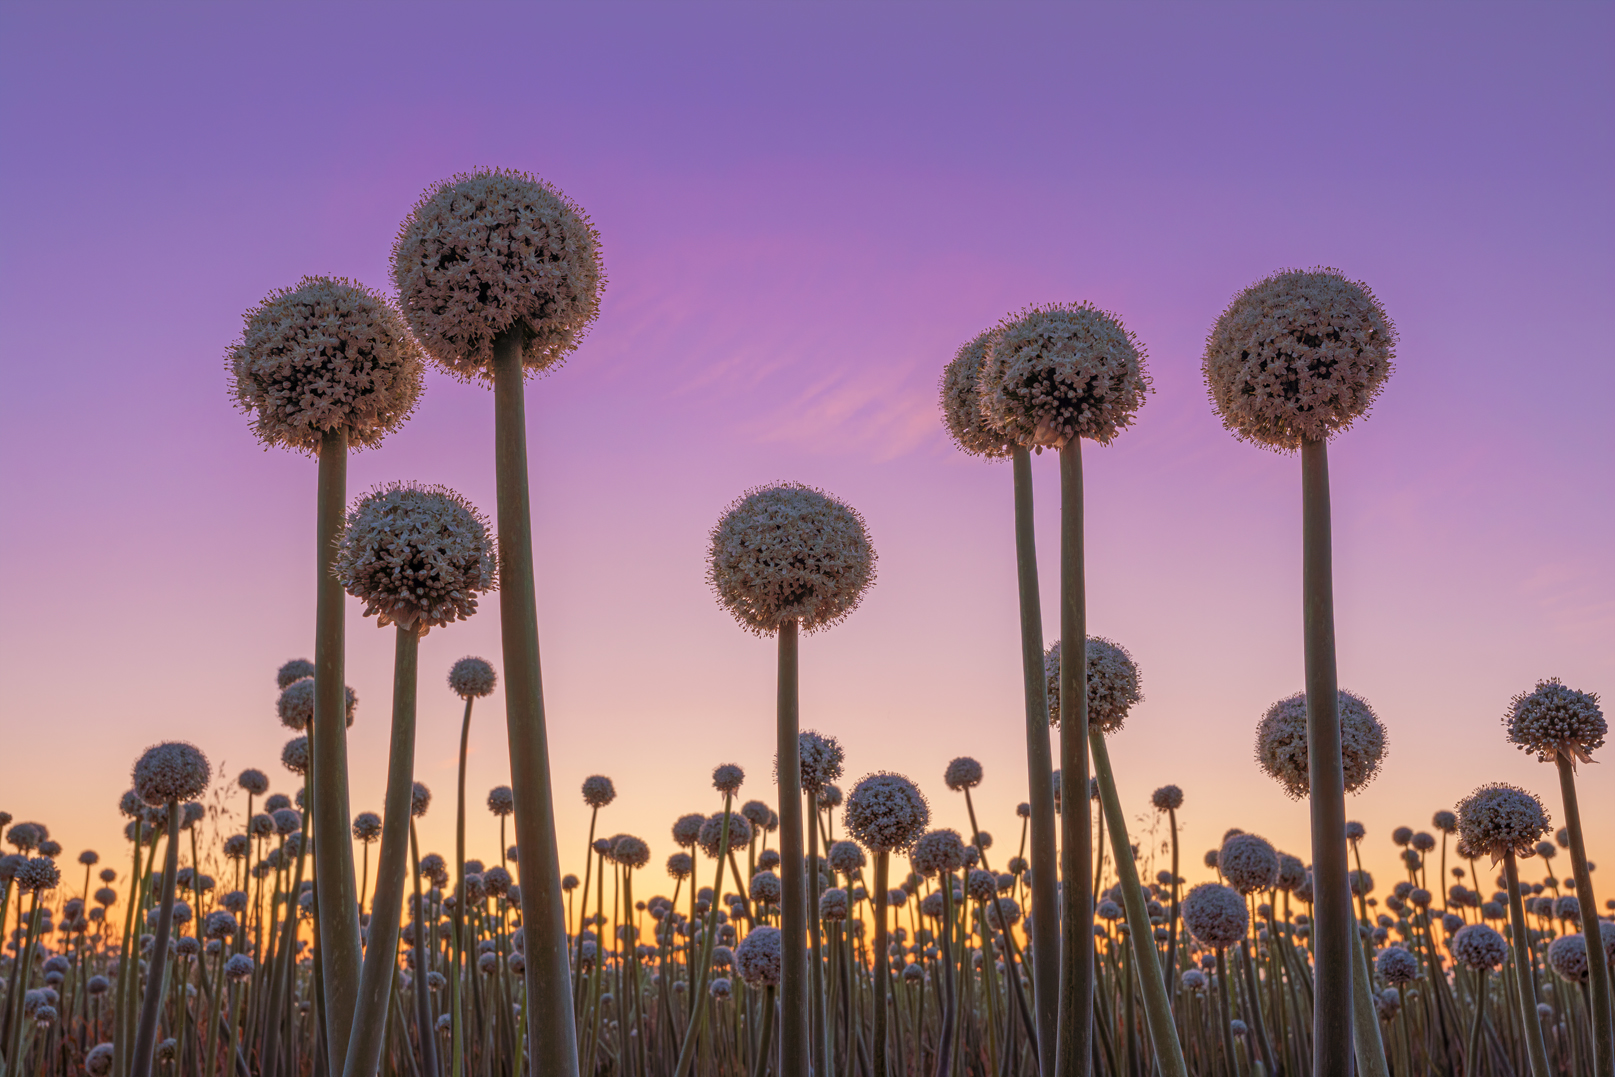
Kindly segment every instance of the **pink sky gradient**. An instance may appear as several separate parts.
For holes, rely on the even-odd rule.
[[[1089,623],[1139,659],[1147,698],[1110,743],[1125,805],[1141,816],[1156,785],[1181,784],[1187,872],[1234,825],[1308,858],[1306,815],[1252,762],[1252,729],[1266,705],[1301,688],[1299,461],[1235,442],[1210,410],[1198,370],[1204,335],[1234,292],[1277,267],[1329,264],[1370,283],[1401,330],[1398,368],[1372,415],[1332,445],[1340,680],[1372,702],[1390,729],[1391,755],[1378,781],[1349,804],[1384,872],[1393,825],[1421,826],[1481,782],[1510,780],[1538,792],[1562,818],[1554,771],[1505,744],[1499,722],[1510,696],[1553,674],[1586,691],[1615,690],[1615,500],[1612,496],[1612,8],[1608,6],[456,6],[354,7],[7,7],[0,14],[0,385],[0,554],[7,600],[0,628],[0,809],[47,823],[70,857],[88,845],[119,866],[116,802],[139,750],[160,739],[190,738],[230,772],[257,765],[289,792],[273,708],[275,667],[313,650],[313,461],[259,447],[227,398],[223,357],[249,305],[304,274],[344,274],[390,290],[387,261],[397,227],[427,183],[485,163],[537,171],[586,207],[601,230],[610,280],[599,325],[565,367],[528,388],[540,627],[563,863],[581,874],[584,776],[610,774],[620,792],[601,828],[643,834],[660,864],[676,814],[717,809],[711,766],[738,761],[750,774],[743,794],[772,801],[774,648],[733,625],[703,583],[708,528],[750,486],[790,478],[831,490],[864,513],[880,556],[878,582],[852,619],[802,645],[802,721],[845,742],[849,775],[895,769],[921,782],[939,824],[967,829],[962,802],[940,782],[948,759],[970,753],[986,765],[977,811],[1007,857],[1026,787],[1009,469],[962,456],[941,428],[935,382],[957,345],[1025,303],[1087,299],[1116,312],[1147,346],[1157,392],[1114,447],[1086,450]],[[493,511],[492,395],[432,373],[418,414],[380,449],[352,457],[349,495],[394,478],[448,484]],[[423,841],[449,853],[459,708],[442,678],[464,653],[499,659],[497,598],[474,619],[423,640],[418,777],[435,791]],[[393,642],[349,604],[348,678],[362,699],[352,737],[354,810],[381,805]],[[471,855],[496,853],[485,791],[508,780],[501,696],[479,705],[470,754]],[[1045,633],[1057,636],[1057,472],[1035,459]],[[1604,764],[1581,769],[1593,859],[1615,864],[1615,781]]]

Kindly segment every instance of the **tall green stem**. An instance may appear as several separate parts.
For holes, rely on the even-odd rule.
[[[1604,953],[1601,924],[1587,861],[1574,777],[1574,761],[1563,751],[1556,756],[1577,895],[1584,914],[1582,918],[1583,935],[1589,960],[1589,982],[1591,998],[1595,1077],[1612,1077],[1615,1073],[1615,1031],[1612,1027],[1610,974],[1607,962],[1598,960],[1596,955]]]
[[[454,940],[452,963],[451,1002],[451,1060],[450,1077],[462,1077],[464,1069],[463,986],[465,958],[465,907],[467,899],[465,880],[465,788],[469,733],[474,697],[466,696],[459,749],[456,809],[456,877],[460,887],[453,914]]]
[[[1344,788],[1340,733],[1333,607],[1331,517],[1326,441],[1307,440],[1302,447],[1304,644],[1308,726],[1311,827],[1315,895],[1312,931],[1315,965],[1313,1077],[1349,1077],[1351,1071],[1353,952],[1354,923],[1347,877]]]
[[[356,882],[351,840],[347,758],[343,588],[332,569],[345,516],[347,440],[345,427],[323,433],[319,454],[317,505],[315,680],[314,719],[310,733],[311,770],[314,776],[312,838],[319,851],[313,863],[319,895],[317,926],[325,1013],[327,1073],[340,1073],[346,1054],[357,996],[360,967],[360,936]]]
[[[150,1077],[167,965],[168,942],[172,925],[178,861],[178,831],[180,810],[176,800],[168,803],[167,841],[158,918],[149,965],[148,978],[130,1063],[130,1077]]]
[[[507,725],[521,881],[521,898],[526,949],[525,982],[529,1057],[556,1077],[577,1077],[577,1049],[567,954],[564,897],[561,891],[539,655],[528,480],[521,331],[512,329],[496,337],[493,346],[498,539],[501,565],[501,630],[506,682]]]
[[[1130,944],[1144,1001],[1148,1029],[1155,1052],[1157,1066],[1162,1077],[1187,1077],[1187,1070],[1165,988],[1151,923],[1138,876],[1103,734],[1094,728],[1089,736],[1093,767],[1098,783],[1103,810],[1108,821],[1117,873],[1122,891]]]
[[[1092,1055],[1093,969],[1093,904],[1090,878],[1092,831],[1091,802],[1087,794],[1089,766],[1088,741],[1084,528],[1084,497],[1080,438],[1074,438],[1059,452],[1061,483],[1061,591],[1060,742],[1063,795],[1060,808],[1063,948],[1060,969],[1059,1047],[1054,1073],[1079,1073]]]
[[[400,923],[408,861],[416,720],[416,694],[418,663],[418,635],[413,627],[398,626],[396,631],[392,722],[382,835],[375,890],[351,1036],[346,1051],[343,1077],[375,1077],[380,1060],[387,1012],[395,977]],[[425,969],[417,969],[417,976],[424,977]]]
[[[793,619],[781,625],[778,631],[777,747],[782,890],[781,919],[783,958],[779,998],[781,1010],[780,1034],[782,1077],[805,1077],[808,1066],[807,1014],[809,1007],[806,937],[808,881],[804,879],[804,844],[799,746],[798,625]]]
[[[1507,885],[1518,1010],[1522,1023],[1533,1077],[1550,1077],[1552,1071],[1548,1060],[1541,1022],[1536,1007],[1535,967],[1531,952],[1528,931],[1525,920],[1514,851],[1510,848],[1503,853]],[[1590,962],[1597,956],[1589,950]],[[1596,910],[1589,910],[1592,916],[1596,916]]]
[[[679,1054],[672,1071],[673,1077],[681,1077],[694,1060],[702,1018],[708,1004],[707,977],[715,945],[719,899],[722,891],[723,868],[728,851],[732,794],[726,793],[720,830],[716,874],[711,899],[703,928],[699,964],[692,972],[689,987],[692,997],[692,1009]],[[691,879],[693,896],[696,890],[696,877],[692,867]]]
[[[887,922],[887,897],[889,877],[889,851],[877,850],[874,854],[874,877],[871,897],[875,915],[873,947],[873,1011],[872,1034],[874,1077],[888,1077],[887,1024],[887,999],[890,980]]]
[[[1367,956],[1362,944],[1361,934],[1354,922],[1351,936],[1355,965],[1352,981],[1353,993],[1353,1025],[1358,1074],[1362,1077],[1388,1077],[1388,1069],[1377,1010],[1372,996],[1371,979]]]
[[[1058,871],[1051,758],[1048,733],[1048,706],[1043,654],[1042,622],[1037,570],[1030,457],[1024,446],[1013,449],[1014,507],[1030,806],[1032,886],[1031,948],[1038,1035],[1037,1052],[1040,1073],[1054,1075],[1060,1016],[1060,925],[1056,886]]]

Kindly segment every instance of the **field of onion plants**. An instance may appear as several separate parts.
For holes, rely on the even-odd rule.
[[[492,169],[434,184],[403,221],[392,254],[392,295],[341,278],[306,278],[258,303],[226,357],[236,402],[263,442],[315,458],[316,606],[313,657],[280,667],[278,717],[291,730],[280,787],[259,769],[220,776],[196,745],[167,740],[133,760],[124,847],[67,861],[47,826],[0,813],[10,851],[0,858],[0,1077],[510,1077],[546,1075],[853,1077],[1178,1077],[1615,1075],[1610,988],[1615,922],[1600,921],[1575,780],[1608,733],[1598,696],[1548,678],[1498,706],[1503,737],[1542,762],[1558,786],[1552,800],[1507,784],[1483,784],[1457,805],[1420,805],[1429,827],[1373,836],[1347,817],[1345,798],[1379,773],[1388,731],[1368,701],[1341,688],[1336,670],[1328,445],[1366,412],[1391,375],[1397,331],[1372,291],[1333,269],[1283,270],[1238,292],[1210,329],[1202,365],[1211,404],[1236,438],[1300,458],[1305,663],[1299,690],[1253,718],[1256,763],[1310,812],[1311,847],[1288,852],[1236,827],[1203,854],[1177,847],[1186,792],[1165,785],[1144,805],[1122,805],[1106,742],[1142,698],[1140,669],[1124,645],[1088,633],[1084,546],[1083,474],[1082,440],[1106,444],[1125,432],[1152,390],[1143,346],[1116,315],[1082,303],[1018,310],[961,347],[940,376],[941,416],[961,451],[1012,465],[1026,753],[1025,798],[1014,818],[976,820],[981,764],[959,757],[940,776],[966,831],[942,828],[915,780],[883,769],[855,777],[835,736],[800,728],[801,637],[832,629],[855,610],[876,576],[875,545],[859,512],[826,492],[792,481],[745,491],[712,526],[707,581],[740,628],[777,642],[776,759],[763,780],[722,761],[664,835],[608,834],[615,788],[603,774],[582,783],[589,834],[557,834],[541,683],[524,410],[527,377],[558,366],[597,319],[605,279],[597,234],[585,212],[545,180]],[[492,522],[453,489],[400,482],[348,497],[348,452],[377,446],[414,411],[427,365],[493,390],[497,504]],[[414,779],[419,637],[467,618],[499,587],[502,657],[455,662],[447,685],[464,703],[458,788],[450,808]],[[378,813],[350,805],[343,615],[350,596],[395,637],[386,795]],[[497,849],[466,849],[466,747],[474,706],[502,685],[512,779],[483,800],[501,827]],[[1032,459],[1049,452],[1059,461],[1058,628],[1068,647],[1045,642],[1032,508]],[[432,811],[456,813],[453,854],[422,849],[415,820]],[[1395,853],[1394,879],[1364,871]]]

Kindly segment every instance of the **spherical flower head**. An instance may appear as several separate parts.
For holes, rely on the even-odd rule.
[[[909,852],[909,857],[914,870],[927,877],[958,870],[965,862],[965,846],[958,833],[951,829],[940,829],[927,832],[918,838]]]
[[[734,951],[733,962],[738,975],[750,986],[755,988],[776,986],[780,983],[783,947],[783,937],[780,929],[766,926],[752,928]]]
[[[414,782],[412,786],[411,799],[411,815],[418,818],[424,816],[429,808],[431,800],[431,792],[427,786],[419,782]]]
[[[113,1043],[107,1042],[98,1044],[87,1053],[84,1063],[86,1071],[91,1077],[109,1077],[115,1060],[115,1049]]]
[[[1155,790],[1151,796],[1152,805],[1159,811],[1174,811],[1182,807],[1183,799],[1183,791],[1177,785],[1166,785]]]
[[[1450,949],[1456,961],[1473,971],[1494,969],[1503,963],[1508,954],[1508,944],[1501,934],[1488,925],[1478,923],[1468,925],[1458,930],[1450,941]]]
[[[832,887],[827,889],[819,896],[819,916],[821,920],[832,921],[843,921],[847,919],[849,912],[849,900],[847,890],[840,888]]]
[[[1419,966],[1417,958],[1407,950],[1396,947],[1389,947],[1381,952],[1376,962],[1376,969],[1380,976],[1387,984],[1394,985],[1405,984],[1419,978]]]
[[[1294,892],[1307,880],[1307,873],[1305,865],[1299,858],[1292,855],[1280,853],[1279,858],[1279,872],[1276,886],[1281,890],[1287,892]]]
[[[728,821],[728,837],[727,846],[729,850],[748,845],[752,838],[752,828],[744,816],[733,812],[718,812],[707,818],[703,824],[697,840],[707,856],[716,859],[723,850],[723,826],[726,817]]]
[[[834,872],[844,875],[850,875],[862,869],[867,863],[866,857],[859,845],[852,841],[837,841],[830,845],[825,854],[825,860]]]
[[[1547,961],[1561,978],[1572,983],[1581,983],[1588,979],[1590,970],[1586,940],[1582,934],[1567,934],[1553,940],[1547,951]]]
[[[511,787],[502,785],[493,788],[489,793],[487,799],[487,807],[492,814],[498,817],[503,817],[512,814],[514,807],[514,795]]]
[[[471,504],[447,487],[394,482],[371,491],[349,508],[333,569],[348,593],[365,603],[364,615],[377,615],[379,627],[395,623],[422,632],[470,617],[477,609],[477,596],[494,589],[497,581],[495,545],[486,520]]]
[[[983,779],[983,767],[978,761],[970,757],[958,757],[951,761],[945,771],[944,780],[949,790],[958,791],[978,786]]]
[[[1090,726],[1108,734],[1120,730],[1132,705],[1142,701],[1141,684],[1136,664],[1125,648],[1103,637],[1088,637],[1086,644],[1086,664],[1088,717]],[[1050,725],[1058,725],[1061,720],[1059,687],[1061,663],[1060,641],[1056,641],[1045,653],[1045,676],[1047,680]]]
[[[1230,837],[1222,844],[1218,856],[1218,868],[1230,885],[1243,895],[1276,887],[1280,871],[1280,858],[1274,847],[1263,838],[1252,834],[1239,834]]]
[[[767,804],[759,800],[751,800],[746,802],[741,806],[740,811],[755,828],[766,830],[774,814]]]
[[[1538,682],[1532,692],[1519,694],[1512,700],[1504,721],[1508,739],[1522,750],[1536,754],[1545,762],[1562,753],[1571,762],[1591,762],[1591,752],[1603,745],[1608,729],[1597,694],[1580,692],[1566,686],[1556,678]]]
[[[1547,812],[1540,800],[1531,793],[1503,783],[1481,786],[1456,807],[1460,837],[1477,853],[1489,853],[1495,860],[1511,849],[1519,857],[1533,857],[1535,842],[1552,830]]]
[[[286,768],[294,773],[301,775],[307,772],[310,755],[308,736],[304,735],[290,739],[284,746],[281,757],[281,761]]]
[[[744,780],[744,770],[736,764],[724,764],[716,767],[713,773],[713,784],[715,789],[720,792],[731,796],[739,790]]]
[[[749,894],[752,901],[762,904],[775,905],[780,903],[783,891],[782,883],[778,875],[772,871],[763,870],[758,872],[751,877],[748,886]]]
[[[901,775],[878,772],[860,779],[847,796],[843,819],[846,830],[856,842],[876,853],[906,850],[921,836],[930,820],[929,804],[915,783]],[[973,785],[980,780],[980,765],[962,758],[949,765],[949,775],[962,763],[975,764]]]
[[[1013,444],[983,413],[980,391],[980,380],[988,342],[993,332],[989,330],[963,345],[943,371],[939,387],[943,417],[952,440],[965,453],[1000,460],[1011,455]]]
[[[845,756],[844,750],[836,738],[811,730],[799,732],[799,758],[801,773],[801,786],[804,792],[816,792],[826,784],[834,781],[842,776]],[[777,778],[777,758],[774,770]]]
[[[492,693],[497,685],[497,675],[491,663],[481,658],[468,656],[459,660],[452,666],[448,676],[449,687],[457,695],[466,700],[485,697]]]
[[[1457,817],[1454,812],[1447,810],[1439,810],[1432,816],[1432,825],[1439,831],[1445,834],[1452,834],[1457,832]]]
[[[698,842],[702,828],[706,822],[707,817],[703,814],[697,813],[691,813],[679,817],[673,824],[671,833],[674,844],[683,848],[691,848]]]
[[[794,621],[808,634],[837,624],[857,607],[875,576],[875,553],[862,517],[846,504],[821,491],[794,482],[750,490],[727,509],[712,531],[707,578],[719,601],[741,625],[759,635],[773,635],[785,622]]]
[[[1272,704],[1257,725],[1255,757],[1263,769],[1282,785],[1292,799],[1305,799],[1310,793],[1309,751],[1306,693],[1300,692]],[[1342,758],[1346,792],[1358,792],[1376,776],[1387,751],[1387,738],[1383,724],[1366,701],[1350,692],[1340,689],[1337,704],[1340,723]]]
[[[1203,945],[1215,949],[1221,949],[1236,944],[1244,938],[1249,925],[1249,913],[1244,899],[1234,890],[1229,887],[1213,883],[1202,883],[1190,889],[1184,897],[1180,908],[1185,926],[1193,937]]]
[[[260,796],[267,792],[269,785],[269,779],[262,771],[252,768],[248,768],[240,773],[238,780],[238,786],[253,796]]]
[[[316,680],[310,675],[285,686],[277,700],[277,715],[287,728],[300,731],[308,727],[314,719]],[[353,724],[358,698],[351,686],[345,686],[345,723],[348,728]]]
[[[842,790],[834,783],[825,783],[818,791],[815,798],[818,807],[822,809],[833,809],[841,805],[843,798]]]
[[[43,839],[43,835],[38,825],[30,822],[20,822],[11,826],[7,832],[7,841],[20,851],[24,853],[35,851]]]
[[[582,794],[585,804],[596,809],[609,805],[616,797],[615,789],[611,779],[602,775],[594,775],[585,779],[582,785]]]
[[[648,844],[641,839],[631,835],[621,835],[616,838],[612,846],[611,859],[621,865],[634,869],[642,868],[648,863],[651,855]]]
[[[683,852],[677,852],[670,855],[666,863],[666,869],[670,877],[676,880],[681,880],[687,878],[693,873],[694,863],[690,854]]]
[[[316,669],[313,663],[306,659],[294,659],[286,662],[278,670],[276,679],[278,688],[284,690],[295,682],[305,678],[311,678],[316,674]]]
[[[1306,440],[1324,441],[1366,413],[1391,372],[1397,335],[1389,317],[1367,286],[1347,279],[1337,269],[1321,268],[1309,271],[1283,270],[1250,286],[1235,297],[1209,334],[1202,365],[1209,395],[1226,428],[1239,437],[1279,451],[1294,451]]]
[[[1055,304],[1028,307],[1003,321],[987,338],[978,391],[986,424],[1000,430],[1006,439],[1025,448],[1062,447],[1072,438],[1085,437],[1106,445],[1128,425],[1152,388],[1141,343],[1115,316],[1088,304]]]
[[[358,283],[342,278],[305,277],[292,287],[275,291],[246,313],[244,333],[227,356],[232,391],[238,409],[251,416],[254,431],[263,442],[307,453],[317,452],[325,431],[344,430],[352,446],[373,447],[408,418],[421,394],[424,367],[421,352],[403,319],[387,299]]]
[[[60,881],[60,870],[51,858],[42,856],[28,859],[21,864],[16,866],[13,879],[19,893],[31,893],[38,894],[54,889]]]
[[[382,819],[374,812],[361,812],[355,818],[352,825],[352,831],[355,838],[360,841],[367,844],[375,841],[380,837],[382,830]]]
[[[732,996],[732,988],[731,981],[725,977],[714,977],[709,986],[709,993],[715,1001],[726,1001]]]
[[[539,373],[558,365],[578,344],[596,318],[606,280],[600,258],[599,236],[585,212],[549,182],[515,170],[485,170],[453,176],[428,188],[401,227],[392,255],[391,270],[405,316],[434,362],[446,372],[463,380],[492,381],[493,339],[513,330],[522,338],[522,364],[526,372]]]
[[[145,803],[156,806],[175,801],[187,801],[199,797],[205,792],[211,777],[210,765],[201,751],[189,743],[176,741],[162,743],[146,750],[136,762],[132,772],[134,789]]]

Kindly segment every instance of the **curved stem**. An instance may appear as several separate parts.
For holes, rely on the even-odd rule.
[[[535,1065],[541,1060],[554,1077],[578,1077],[578,1058],[566,942],[564,897],[561,890],[539,656],[527,462],[521,330],[502,332],[493,343],[498,546],[500,555],[502,651],[505,665],[507,726],[521,882],[522,919],[525,936],[525,969],[528,1054]]]
[[[1591,910],[1581,917],[1586,951],[1589,956],[1604,952],[1601,925],[1587,861],[1574,777],[1574,762],[1566,752],[1560,752],[1556,757],[1577,894],[1583,910]],[[1595,959],[1588,961],[1595,1077],[1612,1077],[1615,1073],[1615,1029],[1612,1025],[1609,963]]]
[[[1068,1073],[1086,1065],[1092,1050],[1092,998],[1094,990],[1093,939],[1093,892],[1089,885],[1092,856],[1092,817],[1088,786],[1088,724],[1083,496],[1083,483],[1080,439],[1074,438],[1059,452],[1061,481],[1061,592],[1060,743],[1063,793],[1060,810],[1063,948],[1061,962],[1059,1045],[1055,1072]]]
[[[342,1077],[374,1077],[380,1060],[387,1013],[396,969],[399,931],[410,840],[410,824],[416,720],[416,693],[418,662],[418,636],[414,629],[401,626],[396,629],[392,722],[382,836],[378,860],[376,886],[351,1035],[346,1051]]]
[[[1013,449],[1014,511],[1023,675],[1031,835],[1032,958],[1034,1002],[1037,1015],[1039,1071],[1045,1074],[1055,1073],[1060,1013],[1060,924],[1056,885],[1058,874],[1046,680],[1043,661],[1042,620],[1037,570],[1030,457],[1024,446]]]
[[[347,759],[343,587],[332,570],[345,514],[347,433],[341,428],[323,434],[319,454],[317,505],[315,685],[314,720],[309,731],[311,770],[317,784],[312,792],[312,841],[319,851],[314,863],[318,901],[317,943],[320,956],[328,1073],[339,1073],[345,1059],[357,996],[361,954],[356,883],[352,851]]]
[[[167,838],[159,913],[149,965],[148,978],[130,1064],[130,1077],[150,1077],[158,1022],[162,1000],[164,979],[167,968],[167,949],[173,918],[178,858],[178,830],[180,809],[176,800],[168,803]]]
[[[1343,766],[1341,751],[1333,609],[1331,515],[1326,441],[1307,440],[1302,445],[1303,593],[1305,676],[1307,694],[1311,827],[1315,895],[1312,932],[1315,966],[1313,1077],[1350,1077],[1352,1040],[1353,922],[1347,876]]]

